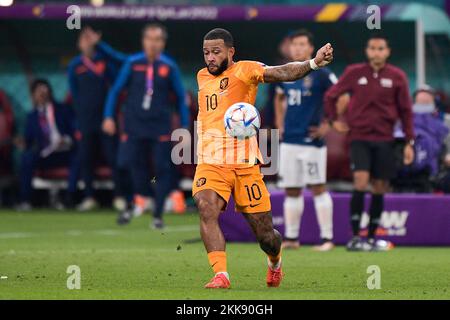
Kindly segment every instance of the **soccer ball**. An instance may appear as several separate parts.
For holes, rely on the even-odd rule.
[[[243,102],[239,102],[234,104],[227,109],[224,116],[224,123],[226,132],[231,136],[237,138],[242,139],[254,136],[257,132],[260,127],[260,118],[258,110],[252,105],[248,103]]]

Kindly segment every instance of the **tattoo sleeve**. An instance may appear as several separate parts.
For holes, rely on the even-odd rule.
[[[308,60],[303,62],[293,62],[282,65],[276,66],[267,67],[264,72],[264,82],[275,82],[294,81],[304,77],[312,71]]]

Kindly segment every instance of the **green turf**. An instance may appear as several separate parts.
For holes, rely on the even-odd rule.
[[[23,213],[0,211],[0,275],[9,277],[0,281],[0,299],[241,299],[450,299],[450,248],[397,248],[391,252],[375,253],[348,253],[341,247],[329,253],[313,253],[309,247],[303,247],[296,252],[286,251],[283,258],[286,276],[280,288],[265,288],[266,259],[256,244],[229,244],[227,248],[229,269],[233,288],[229,290],[204,290],[203,286],[213,274],[208,265],[203,246],[198,240],[198,218],[194,213],[181,216],[167,215],[168,228],[164,233],[148,229],[149,215],[135,220],[128,227],[115,226],[115,215],[108,211],[81,214],[72,212],[38,211]],[[70,290],[66,288],[67,275],[66,270],[69,265],[78,265],[81,269],[81,290]],[[381,290],[368,290],[366,284],[368,275],[365,271],[369,265],[378,265],[381,269]]]

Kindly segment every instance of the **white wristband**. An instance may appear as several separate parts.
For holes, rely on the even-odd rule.
[[[309,62],[310,66],[312,70],[318,70],[320,67],[315,63],[314,59],[310,59]]]

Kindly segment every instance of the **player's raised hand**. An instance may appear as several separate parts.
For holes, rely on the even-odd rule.
[[[323,67],[331,63],[333,59],[333,49],[332,44],[328,43],[322,47],[317,51],[316,56],[314,59],[314,61],[319,67]]]
[[[116,127],[115,122],[114,120],[110,118],[106,118],[103,122],[102,124],[102,128],[105,133],[112,136],[113,135],[114,135],[116,131]]]

